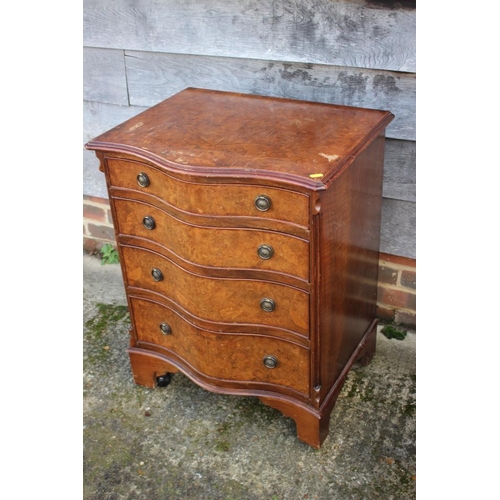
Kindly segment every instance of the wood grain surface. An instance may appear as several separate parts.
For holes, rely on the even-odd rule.
[[[84,99],[90,101],[128,106],[129,100],[125,68],[124,51],[112,49],[105,50],[97,48],[89,48],[85,47],[83,51],[83,72],[84,76],[83,81],[84,86],[83,91]]]
[[[87,143],[87,149],[136,154],[146,159],[168,163],[170,170],[222,177],[266,178],[309,187],[326,183],[344,167],[379,131],[384,130],[394,117],[389,111],[384,111],[276,98],[188,88]]]
[[[350,166],[321,197],[321,210],[325,215],[320,217],[321,237],[319,248],[321,255],[321,267],[318,271],[317,283],[320,300],[317,324],[321,348],[316,351],[321,360],[315,364],[322,367],[314,384],[321,385],[320,402],[325,398],[376,316],[379,250],[382,173],[384,146],[383,137],[379,136]],[[336,214],[328,218],[327,214]]]
[[[247,279],[233,279],[211,278],[188,272],[160,254],[149,250],[121,245],[122,260],[126,270],[127,286],[152,290],[177,304],[192,316],[212,321],[235,324],[240,323],[262,325],[289,330],[308,337],[309,317],[309,297],[308,293],[287,285],[251,279],[251,273],[247,274]],[[270,298],[277,304],[273,312],[266,312],[261,309],[260,302],[264,298]],[[160,269],[164,277],[162,281],[156,282],[151,275],[153,268]]]
[[[416,48],[415,39],[416,9],[404,7],[406,2],[385,8],[383,3],[365,1],[289,0],[278,2],[271,0],[244,0],[229,3],[221,0],[205,0],[201,2],[180,2],[173,0],[153,2],[146,0],[84,0],[83,40],[85,46],[172,53],[261,59],[264,53],[268,59],[279,61],[304,62],[411,72],[415,70]]]
[[[131,105],[151,106],[189,86],[281,97],[391,111],[396,117],[387,129],[386,137],[415,141],[416,83],[415,74],[341,66],[330,66],[315,64],[280,62],[266,60],[231,58],[125,51],[125,61]]]
[[[202,226],[187,224],[161,210],[153,205],[132,200],[115,198],[113,202],[118,224],[114,232],[119,236],[128,235],[163,243],[160,247],[166,257],[171,253],[191,263],[209,267],[272,271],[277,274],[269,275],[269,279],[280,281],[280,273],[298,277],[308,283],[309,277],[309,241],[282,233],[254,229],[230,228],[214,226]],[[274,254],[268,259],[262,259],[258,254],[258,248],[263,245],[271,246]],[[145,217],[151,217],[155,226],[151,229],[146,228],[143,221]]]
[[[290,388],[305,394],[309,393],[309,378],[303,375],[309,373],[309,354],[308,350],[293,343],[262,335],[223,333],[204,330],[190,323],[172,310],[158,303],[134,297],[131,301],[138,346],[148,348],[150,343],[162,347],[167,354],[175,353],[183,364],[198,372],[198,376],[204,375],[218,380],[219,384],[229,381],[240,381],[244,387],[257,387],[269,390],[277,389],[276,385]],[[274,356],[278,361],[276,368],[266,368],[263,362],[264,356]],[[160,329],[160,323],[167,323],[171,328],[171,334],[165,336]]]
[[[249,218],[255,218],[259,221],[273,220],[287,222],[307,228],[309,221],[309,199],[307,195],[284,189],[251,185],[205,182],[202,176],[191,179],[186,176],[175,176],[160,167],[135,160],[110,157],[106,162],[109,173],[110,187],[126,190],[121,196],[133,197],[135,191],[150,195],[150,203],[155,201],[177,210],[177,216],[182,217],[181,212],[209,217],[214,216]],[[265,211],[259,211],[255,205],[255,199],[262,194],[270,199],[271,207]],[[146,187],[140,187],[136,177],[141,173],[147,174],[150,184]],[[197,224],[203,224],[202,219],[197,219]],[[120,190],[117,189],[115,196],[120,196]]]

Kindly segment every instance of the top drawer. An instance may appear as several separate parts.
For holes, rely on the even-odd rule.
[[[138,191],[152,195],[162,200],[177,209],[193,214],[211,216],[231,216],[254,217],[283,221],[307,227],[309,222],[309,199],[307,195],[277,188],[262,186],[231,184],[207,184],[182,181],[144,163],[128,160],[108,158],[107,165],[110,187],[121,188]]]

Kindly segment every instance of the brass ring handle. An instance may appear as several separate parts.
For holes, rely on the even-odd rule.
[[[163,274],[161,270],[157,268],[153,268],[151,272],[153,279],[158,282],[163,280],[164,279]]]
[[[273,247],[269,245],[264,244],[259,246],[257,252],[260,258],[264,260],[268,260],[269,259],[274,255],[274,251]]]
[[[263,358],[263,363],[267,368],[271,369],[276,367],[278,363],[278,361],[276,357],[268,355]]]
[[[255,198],[254,203],[256,208],[260,211],[268,211],[271,206],[271,200],[268,196],[264,195],[260,195]]]
[[[170,326],[166,323],[162,323],[159,325],[161,332],[165,335],[170,335],[172,334],[172,330]]]
[[[155,228],[156,226],[156,224],[154,218],[150,216],[145,216],[143,219],[143,224],[146,229],[151,230]]]
[[[150,181],[148,176],[146,173],[142,172],[140,172],[137,176],[137,180],[138,184],[142,187],[147,187],[150,185]]]
[[[276,304],[274,300],[269,298],[263,298],[260,302],[261,309],[265,312],[271,312],[275,310]]]

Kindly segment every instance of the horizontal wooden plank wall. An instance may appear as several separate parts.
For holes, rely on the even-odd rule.
[[[84,99],[93,102],[98,102],[128,106],[129,102],[124,56],[124,50],[106,50],[90,48],[84,48],[83,53],[83,65],[85,73],[83,84]]]
[[[387,129],[382,238],[382,252],[415,258],[415,70],[415,8],[401,8],[412,0],[404,0],[399,5],[389,0],[358,0],[333,2],[329,0],[242,1],[235,4],[216,0],[186,2],[139,0],[84,0],[84,142],[189,86],[391,110],[396,117]],[[104,181],[93,153],[84,151],[84,193],[96,196],[107,197]],[[389,9],[385,4],[400,6]]]
[[[125,60],[131,105],[150,106],[188,86],[210,88],[216,90],[232,89],[239,92],[260,94],[371,108],[390,109],[396,117],[387,130],[387,136],[402,139],[415,140],[415,100],[408,97],[415,95],[415,76],[411,74],[364,69],[300,63],[289,63],[222,57],[192,56],[145,52],[125,51]]]
[[[182,1],[176,0],[153,1],[149,0],[84,0],[84,42],[87,47],[120,48],[142,51],[262,59],[290,62],[303,62],[407,72],[415,72],[415,33],[416,17],[409,1],[359,0],[240,0],[236,2],[221,0]],[[387,4],[400,8],[384,8]]]

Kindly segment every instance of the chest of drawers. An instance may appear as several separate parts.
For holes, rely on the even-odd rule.
[[[385,129],[394,116],[390,112],[188,88],[89,142],[86,147],[96,152],[106,179],[131,318],[129,355],[135,383],[147,386],[166,385],[172,373],[180,371],[205,389],[226,394],[255,396],[295,420],[299,439],[318,448],[328,434],[330,415],[347,373],[356,361],[369,362],[375,351],[377,280]]]

